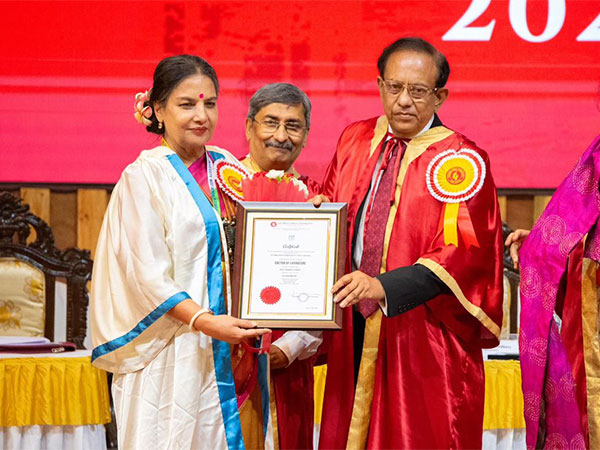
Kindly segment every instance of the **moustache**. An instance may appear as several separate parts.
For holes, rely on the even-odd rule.
[[[288,150],[292,151],[294,147],[292,143],[289,141],[280,142],[276,140],[270,140],[265,143],[266,148],[267,147],[271,147]]]

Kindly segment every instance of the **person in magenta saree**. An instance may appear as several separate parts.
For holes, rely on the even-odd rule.
[[[520,354],[528,448],[563,448],[567,449],[600,448],[600,359],[598,325],[598,287],[600,260],[600,231],[598,225],[600,217],[600,135],[592,143],[559,187],[542,215],[523,244],[520,252],[521,276]],[[557,323],[555,313],[561,317],[561,327]]]

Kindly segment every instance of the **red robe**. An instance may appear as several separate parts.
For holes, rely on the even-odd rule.
[[[272,385],[273,385],[277,416],[273,423],[277,433],[280,450],[291,449],[313,449],[314,413],[314,376],[313,369],[316,356],[302,360],[296,359],[287,368],[270,370]],[[272,340],[274,341],[283,335],[284,331],[276,331],[272,332]]]
[[[291,449],[313,449],[314,413],[314,377],[313,368],[316,356],[302,360],[296,359],[288,367],[281,369],[275,369],[270,372],[274,396],[275,409],[271,408],[275,415],[272,422],[280,450]],[[311,196],[320,191],[320,185],[307,177],[303,177],[291,166],[289,172],[306,184]],[[241,161],[248,169],[255,173],[262,170],[250,156]],[[272,342],[276,342],[285,332],[277,330],[272,332]]]
[[[410,311],[392,318],[383,317],[380,310],[367,319],[361,365],[355,394],[353,368],[352,310],[344,310],[343,330],[327,335],[328,368],[321,429],[320,448],[395,448],[481,448],[484,400],[484,374],[481,349],[497,346],[502,320],[502,235],[498,202],[487,155],[464,136],[440,126],[429,130],[409,143],[399,168],[395,199],[390,211],[383,253],[382,272],[419,262],[427,267],[449,287],[453,294],[443,294]],[[348,203],[348,242],[346,270],[350,272],[351,245],[359,208],[368,190],[388,125],[385,116],[351,124],[342,134],[333,160],[326,173],[323,190],[332,201]],[[487,169],[482,187],[466,204],[479,246],[467,248],[459,234],[458,246],[445,244],[442,222],[444,203],[433,197],[426,186],[426,171],[432,159],[445,150],[474,149],[482,158]]]

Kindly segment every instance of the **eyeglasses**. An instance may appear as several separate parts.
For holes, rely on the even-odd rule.
[[[283,126],[285,130],[289,137],[297,138],[302,136],[307,127],[301,125],[297,123],[282,123],[278,121],[268,119],[262,122],[255,119],[252,120],[259,124],[261,130],[265,133],[272,134],[276,133],[280,126]]]
[[[385,86],[386,91],[391,95],[395,96],[401,94],[404,90],[406,88],[409,95],[412,99],[416,100],[420,100],[425,98],[428,94],[437,92],[439,88],[429,88],[425,86],[421,85],[415,85],[411,84],[405,85],[404,83],[392,80],[382,80]]]

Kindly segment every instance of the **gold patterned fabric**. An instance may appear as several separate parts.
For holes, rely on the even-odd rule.
[[[356,449],[365,448],[369,429],[371,406],[374,392],[375,372],[379,346],[378,346],[383,315],[382,311],[379,309],[366,319],[364,340],[358,378],[356,386],[355,396],[346,449]]]
[[[40,425],[53,425],[57,426],[76,425],[105,424],[111,421],[106,372],[92,366],[89,357],[41,358],[12,358],[0,359],[0,427]]]
[[[26,263],[13,258],[0,258],[0,335],[7,336],[43,336],[45,321],[45,279],[42,271]]]
[[[510,331],[510,309],[512,301],[511,294],[511,289],[510,282],[505,274],[503,277],[503,288],[504,292],[503,299],[503,317],[501,330],[500,335],[501,340],[509,339]]]
[[[584,362],[585,368],[587,409],[589,432],[589,448],[599,448],[600,444],[600,314],[598,277],[599,263],[588,258],[584,258],[582,265],[582,325]]]

